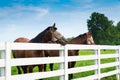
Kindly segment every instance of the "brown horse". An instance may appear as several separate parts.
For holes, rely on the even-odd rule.
[[[91,44],[89,45],[95,44],[91,33],[90,32],[86,32],[88,33],[85,33],[76,37],[70,41],[67,42],[67,44]],[[59,51],[57,50],[47,50],[49,51],[45,51],[45,56],[46,56],[49,57],[47,56],[52,57],[59,56]],[[69,50],[68,52],[68,56],[77,56],[78,55],[78,51],[80,50]],[[68,64],[68,68],[71,68],[75,66],[76,62],[75,61],[73,62],[69,62]],[[50,64],[50,68],[52,72],[53,69],[53,64],[54,63]],[[69,77],[69,79],[72,79],[73,78],[73,74],[70,74]],[[44,69],[46,72],[46,66],[45,64]]]
[[[57,35],[57,30],[56,32],[57,28],[55,27],[55,23],[54,25],[49,27],[39,34],[34,38],[30,40],[26,38],[22,38],[22,37],[15,40],[14,42],[18,42],[33,43],[48,43],[50,41],[51,42],[55,42],[59,43],[63,45],[67,44],[66,43],[63,39],[60,38],[63,38],[59,35]],[[14,58],[24,58],[39,57],[44,57],[45,55],[44,56],[44,51],[42,50],[14,50],[12,51],[13,53]],[[24,73],[31,72],[32,72],[34,66],[32,64],[31,66],[17,66],[18,72],[20,75],[22,73],[20,69],[20,67],[23,69]],[[45,65],[37,65],[39,69],[39,71],[42,71],[44,66]]]
[[[12,53],[13,53],[13,57],[16,58],[25,58],[25,53],[26,55],[25,50],[13,50]],[[21,38],[17,38],[14,42],[20,42],[25,43],[29,43],[30,40],[27,38],[19,37]],[[27,69],[26,66],[17,66],[18,72],[18,74],[21,74],[22,73],[20,69],[20,67],[23,69],[24,73],[27,73]],[[29,55],[29,54],[28,53],[28,55]]]

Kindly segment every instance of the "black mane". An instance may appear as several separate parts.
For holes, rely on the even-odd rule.
[[[86,33],[82,34],[81,34],[77,37],[85,37],[86,35]]]
[[[52,27],[49,27],[42,32],[37,35],[37,36],[30,40],[30,42],[37,43],[43,43],[43,38],[45,35],[46,31],[50,29]]]

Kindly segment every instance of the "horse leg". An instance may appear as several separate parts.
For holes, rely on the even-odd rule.
[[[44,65],[42,64],[38,66],[39,70],[39,72],[42,72],[44,68]]]
[[[69,74],[68,78],[70,79],[68,80],[71,80],[73,78],[73,74]],[[68,64],[68,68],[72,68],[72,62],[69,62]]]
[[[24,74],[25,73],[29,72],[27,70],[27,66],[21,66],[23,70]]]
[[[55,64],[51,63],[50,66],[50,70],[53,71],[53,65]]]
[[[70,68],[73,68],[75,66],[76,62],[75,61],[70,63]],[[69,74],[69,78],[72,79],[73,79],[73,74]]]
[[[21,69],[20,71],[20,66],[17,66],[18,72],[18,74],[22,74]]]
[[[75,67],[76,62],[74,61],[75,62],[71,62],[71,66],[72,68]]]
[[[47,64],[44,64],[44,71],[46,71]]]
[[[39,72],[42,72],[44,67],[45,66],[41,64],[41,65],[38,66],[39,70]],[[38,80],[42,80],[44,79],[40,79]]]
[[[33,72],[33,65],[29,65],[28,68],[28,72],[31,73]]]

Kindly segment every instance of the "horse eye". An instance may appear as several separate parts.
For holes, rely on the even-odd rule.
[[[55,28],[55,32],[57,30],[56,26]]]

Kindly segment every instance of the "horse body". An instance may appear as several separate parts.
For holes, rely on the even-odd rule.
[[[67,44],[89,44],[90,45],[95,44],[93,40],[92,35],[89,31],[88,33],[83,34],[76,37],[70,41],[67,42]],[[45,56],[48,56],[46,57],[50,56],[51,57],[55,57],[59,56],[59,51],[57,50],[48,50],[50,51],[45,51]],[[77,56],[78,55],[78,51],[80,50],[68,50],[68,56]],[[68,64],[68,68],[71,68],[75,66],[76,62],[74,60],[73,62],[69,62]],[[50,69],[53,70],[53,63],[50,64]],[[73,78],[73,74],[70,74],[69,77],[69,79],[72,79]],[[46,72],[46,66],[45,64],[44,69]]]
[[[13,56],[15,58],[25,58],[25,50],[12,50]],[[20,37],[21,38],[17,38],[14,42],[18,42],[29,43],[29,39],[28,38]],[[22,72],[20,68],[21,67],[24,71],[24,73],[27,73],[27,69],[23,66],[17,66],[18,72],[18,74],[21,74]],[[25,68],[25,69],[24,70],[24,68]]]
[[[62,41],[60,36],[57,36],[57,31],[56,33],[57,28],[55,27],[55,23],[53,26],[49,27],[45,30],[32,39],[30,40],[26,38],[22,38],[22,37],[15,40],[14,42],[18,42],[31,43],[48,43],[49,41],[53,42],[57,41],[59,43],[63,45],[65,45],[66,42],[63,40]],[[40,57],[45,57],[44,51],[42,50],[14,50],[12,51],[14,58],[25,58]],[[23,69],[24,73],[33,72],[32,69],[33,71],[34,66],[37,66],[35,65],[29,65],[25,66],[17,66],[18,70],[18,73],[21,74],[22,73],[20,69],[20,67]],[[39,69],[39,71],[42,71],[44,66],[42,63],[41,65],[37,65]]]
[[[24,51],[25,50],[18,50],[20,51],[16,50],[11,51],[13,52],[14,59],[15,58],[23,58],[25,54]],[[18,42],[29,43],[29,39],[28,38],[20,37],[21,38],[17,38],[14,42]],[[17,54],[16,55],[16,53],[17,53]]]

